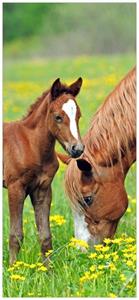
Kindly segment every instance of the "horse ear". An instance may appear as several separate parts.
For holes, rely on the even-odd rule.
[[[91,165],[87,160],[83,159],[78,159],[77,161],[76,159],[77,167],[78,167],[80,171],[87,173],[91,173],[92,171],[92,166]]]
[[[61,85],[60,78],[57,78],[54,82],[51,88],[51,96],[52,100],[54,100],[58,97],[60,93]]]
[[[74,96],[78,96],[77,95],[79,92],[82,85],[82,81],[83,83],[81,76],[79,79],[69,86],[70,90],[71,90],[71,94]]]

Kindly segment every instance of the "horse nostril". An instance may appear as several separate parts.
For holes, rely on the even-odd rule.
[[[72,151],[76,151],[76,145],[72,145],[71,149]]]
[[[84,149],[84,145],[80,144],[75,144],[71,146],[71,153],[72,157],[77,158],[78,157],[83,153]]]

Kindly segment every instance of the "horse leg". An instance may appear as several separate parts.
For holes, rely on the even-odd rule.
[[[50,185],[47,189],[41,188],[36,189],[30,196],[34,208],[35,214],[36,223],[39,235],[39,237],[41,245],[41,250],[43,258],[44,261],[46,258],[45,254],[48,250],[52,249],[52,245],[50,229],[49,217],[50,211],[51,199],[52,195],[51,191],[51,187]]]
[[[10,255],[9,262],[11,266],[16,260],[17,255],[20,249],[23,238],[22,218],[23,206],[25,197],[25,193],[21,185],[22,184],[15,182],[17,183],[11,184],[8,188],[9,203],[10,223],[10,228],[9,245],[9,249]]]

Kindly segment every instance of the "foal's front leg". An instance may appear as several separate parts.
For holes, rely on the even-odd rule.
[[[23,238],[22,218],[24,200],[25,198],[25,193],[21,184],[19,183],[21,182],[15,182],[14,184],[10,184],[8,187],[9,204],[10,220],[10,229],[9,246],[10,256],[9,261],[11,266],[16,260],[17,252],[18,254]]]
[[[50,185],[47,189],[45,188],[38,188],[30,195],[32,203],[34,208],[35,214],[36,223],[38,230],[41,246],[41,250],[43,258],[44,259],[46,259],[45,253],[49,250],[52,249],[52,243],[50,229],[49,216],[50,212],[51,198],[51,187]]]

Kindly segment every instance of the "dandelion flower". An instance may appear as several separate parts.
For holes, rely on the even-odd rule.
[[[119,258],[120,257],[116,254],[113,258],[113,260],[114,262],[118,260]]]
[[[110,258],[111,254],[105,254],[105,259],[106,259]]]
[[[133,266],[133,262],[130,260],[129,259],[126,263],[126,265],[130,267],[131,266]]]
[[[36,264],[30,264],[29,267],[30,269],[34,269],[36,266]]]
[[[97,253],[91,253],[88,257],[92,259],[97,257]]]
[[[103,265],[99,265],[98,268],[100,270],[102,270],[106,267]]]
[[[111,239],[107,238],[105,238],[104,241],[105,244],[109,244],[113,241]]]
[[[95,250],[98,251],[102,250],[103,246],[102,244],[97,244],[99,245],[94,245]]]
[[[55,224],[60,226],[64,224],[65,224],[66,221],[63,216],[59,215],[52,215],[54,216],[50,216],[50,222],[54,222]]]
[[[17,280],[21,281],[24,281],[25,279],[25,277],[17,274],[13,274],[10,276],[11,280],[19,281]]]
[[[100,256],[99,254],[97,258],[99,259],[103,259],[104,257],[103,253],[102,255],[101,253]]]
[[[106,247],[103,247],[101,251],[103,252],[107,252],[110,248],[109,246],[104,246]]]
[[[120,278],[122,282],[123,280],[123,283],[126,279],[125,275],[124,274],[120,274]]]
[[[14,269],[14,267],[9,267],[8,270],[8,272],[12,272]]]
[[[43,271],[43,272],[47,271],[47,268],[44,266],[42,266],[38,268],[39,271]]]
[[[121,244],[121,243],[123,239],[122,238],[119,238],[112,240],[112,243],[115,244]]]
[[[69,244],[70,247],[79,247],[88,248],[89,246],[86,241],[77,239],[75,238],[71,238],[71,240]]]
[[[90,271],[93,272],[96,270],[96,266],[92,265],[90,268]]]
[[[111,293],[107,296],[111,298],[116,298],[117,296],[113,293]]]
[[[51,250],[48,250],[45,254],[46,258],[47,257],[54,251],[50,249]]]
[[[127,243],[131,243],[135,242],[135,239],[131,237],[127,237],[129,238],[125,238],[125,240]]]
[[[116,271],[116,268],[114,264],[112,262],[111,264],[110,262],[109,267],[111,271]]]

